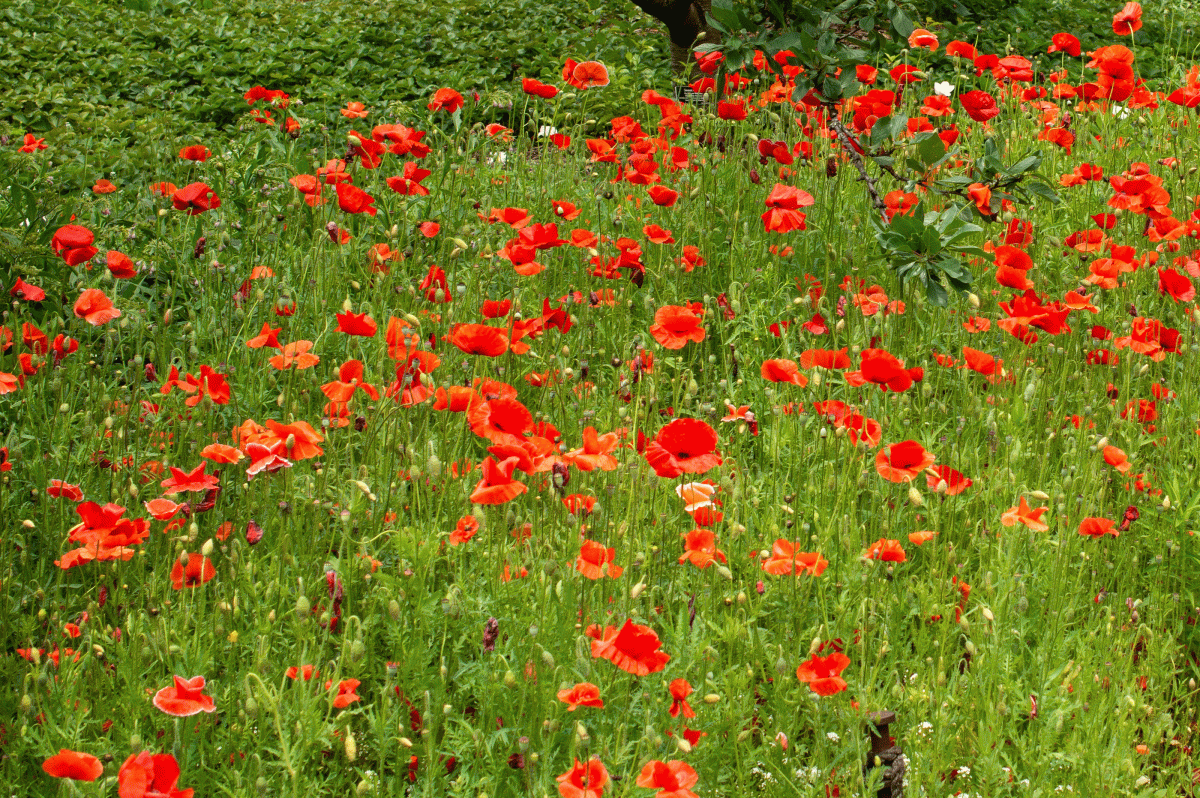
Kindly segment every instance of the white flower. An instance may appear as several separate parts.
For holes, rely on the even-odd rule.
[[[946,96],[948,97],[953,95],[955,88],[950,82],[938,82],[934,84],[934,90],[936,95]]]
[[[1111,110],[1112,114],[1120,119],[1126,119],[1129,115],[1129,109],[1117,104],[1114,104]]]
[[[548,125],[542,125],[537,132],[538,137],[547,137],[555,135],[559,132],[555,127]]]
[[[840,736],[835,732],[830,731],[826,735],[827,739],[835,743],[840,742]]]

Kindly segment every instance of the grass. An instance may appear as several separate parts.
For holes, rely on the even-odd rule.
[[[868,713],[893,709],[909,795],[1188,795],[1194,792],[1200,492],[1193,441],[1200,421],[1194,318],[1195,114],[1166,102],[1118,116],[1109,102],[1055,101],[1071,119],[1072,149],[1039,139],[1045,111],[941,55],[913,51],[927,78],[898,97],[894,111],[917,120],[936,80],[956,83],[949,117],[962,134],[949,153],[929,136],[884,138],[901,176],[945,158],[921,211],[957,206],[968,228],[952,261],[972,272],[971,288],[937,308],[911,275],[902,291],[894,266],[938,263],[906,238],[879,238],[855,164],[804,108],[754,103],[772,80],[752,71],[744,122],[700,104],[665,150],[652,143],[663,113],[640,99],[641,89],[670,90],[663,42],[624,37],[527,55],[558,97],[531,97],[504,69],[474,76],[431,62],[429,77],[363,79],[349,60],[275,75],[276,36],[325,42],[277,24],[271,10],[313,25],[333,19],[346,48],[380,9],[314,1],[282,9],[260,0],[236,9],[160,4],[121,16],[115,25],[187,31],[207,20],[210,52],[247,53],[165,93],[160,111],[133,83],[99,115],[72,121],[41,102],[26,122],[3,110],[16,137],[0,152],[0,252],[9,289],[21,278],[46,296],[13,295],[2,325],[13,341],[0,363],[6,468],[0,480],[1,633],[0,778],[12,795],[109,795],[169,754],[196,795],[571,795],[576,763],[598,759],[610,776],[603,795],[651,796],[652,763],[686,762],[696,795],[873,795],[881,771],[866,770]],[[367,169],[377,124],[422,131],[428,155],[385,153]],[[794,187],[805,227],[784,232],[761,218],[775,186]],[[96,756],[96,782],[53,780],[60,748]],[[562,59],[605,61],[609,87],[565,86]],[[130,66],[92,67],[77,95],[109,98]],[[971,120],[956,98],[975,87],[996,97],[1001,113],[986,126]],[[373,200],[373,216],[323,177],[356,148],[343,173]],[[221,202],[190,216],[186,195],[149,186],[206,184]],[[213,711],[185,685],[180,718],[159,692],[200,674]],[[761,140],[812,145],[811,157],[781,164]],[[648,135],[614,143],[615,164],[586,141],[630,132],[627,115]],[[285,108],[241,97],[258,84],[302,99]],[[569,709],[561,693],[594,684],[604,705]],[[1111,212],[1110,249],[1089,252],[1082,238]],[[467,95],[459,110],[427,109],[441,86]],[[1040,310],[1019,312],[1016,277],[1031,280]],[[1082,61],[1060,56],[1071,86],[1095,78]],[[666,205],[636,175],[653,173],[679,197]],[[995,248],[1003,259],[1029,255],[1031,269],[997,275]],[[1007,182],[995,174],[1035,151],[1041,161]],[[1104,180],[1062,184],[1084,163],[1103,169]],[[62,4],[66,33],[97,12]],[[881,189],[917,192],[865,163]],[[112,272],[109,251],[129,256],[133,276]],[[992,185],[992,204],[967,195],[970,182]],[[1180,333],[1148,344],[1152,320]],[[237,47],[215,41],[225,12]],[[209,150],[204,161],[178,157],[193,142]],[[17,152],[27,130],[47,148]],[[1038,173],[1052,192],[1021,194]],[[441,24],[428,14],[413,19],[416,32]],[[580,8],[593,25],[608,7]]]

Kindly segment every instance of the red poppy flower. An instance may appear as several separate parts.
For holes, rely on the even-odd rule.
[[[449,333],[444,339],[460,350],[468,354],[477,354],[489,357],[497,357],[508,351],[509,345],[509,339],[505,330],[478,324],[460,323],[452,326]]]
[[[22,278],[18,277],[12,289],[10,289],[10,295],[16,298],[31,301],[42,301],[45,297],[45,293],[43,289],[25,282]]]
[[[822,575],[829,563],[818,553],[812,553],[797,551],[794,542],[783,539],[777,539],[773,544],[770,556],[763,562],[762,567],[766,573],[774,575],[781,575],[805,573],[815,576]]]
[[[522,90],[527,94],[545,99],[553,98],[559,91],[557,87],[544,83],[532,78],[524,78],[522,81]]]
[[[356,693],[356,689],[360,685],[360,681],[356,679],[341,680],[337,686],[337,692],[333,700],[333,707],[338,709],[343,708],[362,699]],[[326,682],[325,689],[330,690],[334,687],[331,680]]]
[[[659,790],[653,798],[697,798],[696,793],[688,789],[698,782],[698,774],[691,766],[680,760],[671,760],[667,762],[652,760],[643,767],[636,781],[636,786]]]
[[[963,108],[974,121],[981,122],[987,122],[1000,114],[1000,110],[993,96],[985,91],[975,90],[959,95],[959,101]]]
[[[669,691],[672,698],[672,703],[668,711],[671,717],[678,717],[682,712],[683,718],[692,718],[696,716],[695,712],[685,699],[694,691],[687,679],[680,678],[672,681],[669,685]]]
[[[100,326],[122,315],[121,311],[113,307],[112,301],[100,289],[86,289],[81,293],[74,306],[73,310],[76,317],[84,319],[93,326]]]
[[[720,453],[716,448],[718,439],[716,431],[703,420],[691,418],[678,418],[661,428],[654,440],[646,446],[645,455],[648,462],[659,476],[673,478],[684,473],[701,474],[723,463]]]
[[[103,765],[97,757],[88,754],[67,749],[60,749],[59,753],[44,760],[42,767],[44,771],[52,777],[69,779],[79,781],[95,781],[103,772]]]
[[[808,381],[807,377],[800,373],[797,365],[793,360],[779,359],[763,361],[760,372],[762,377],[771,382],[788,383],[803,387],[807,385]]]
[[[848,689],[848,684],[839,676],[850,663],[849,657],[842,653],[836,652],[824,657],[814,654],[797,668],[797,678],[802,682],[807,683],[814,692],[821,696],[829,696]]]
[[[847,372],[847,379],[852,385],[870,383],[879,385],[881,389],[902,392],[907,390],[924,375],[919,368],[905,369],[903,362],[886,350],[870,348],[862,351],[860,370],[856,372]]]
[[[286,677],[293,680],[298,680],[309,681],[320,676],[314,665],[308,664],[301,666],[290,666],[285,673]]]
[[[178,210],[186,210],[189,215],[196,215],[220,207],[221,202],[215,191],[203,182],[195,182],[175,191],[172,196],[173,205]]]
[[[174,589],[181,590],[185,587],[197,587],[210,581],[215,577],[216,572],[211,560],[197,552],[196,554],[187,554],[187,561],[186,566],[181,559],[176,561],[170,575]]]
[[[929,467],[926,472],[927,487],[931,490],[951,496],[960,494],[973,484],[973,481],[954,469],[943,465]]]
[[[1061,51],[1072,57],[1079,57],[1081,52],[1081,45],[1079,39],[1070,33],[1060,32],[1052,36],[1052,43],[1047,49],[1048,54]]]
[[[204,162],[212,155],[211,151],[203,145],[196,144],[183,147],[179,152],[179,158],[182,159],[197,162]]]
[[[460,518],[456,525],[455,530],[451,533],[448,544],[452,547],[468,542],[478,531],[480,527],[479,521],[472,515],[467,515]]]
[[[619,630],[611,626],[605,627],[604,632],[590,644],[593,658],[605,658],[621,669],[638,676],[643,676],[663,670],[670,659],[669,655],[660,650],[661,642],[652,628],[627,620]]]
[[[46,149],[45,138],[37,138],[31,133],[26,133],[23,138],[23,145],[19,148],[19,152],[29,154],[37,151]]]
[[[493,458],[487,457],[480,466],[483,475],[470,496],[472,503],[495,505],[506,503],[527,491],[527,486],[512,479],[512,474],[519,461],[517,457],[509,457],[498,463]]]
[[[441,88],[436,91],[427,107],[431,111],[444,111],[452,113],[462,108],[464,104],[464,98],[460,93],[450,88]]]
[[[377,328],[376,322],[366,313],[358,314],[348,312],[335,314],[337,322],[336,331],[352,336],[371,337],[375,335]]]
[[[1114,33],[1122,36],[1131,35],[1142,27],[1142,6],[1136,2],[1127,2],[1120,12],[1114,15],[1112,27]]]
[[[710,529],[696,528],[683,535],[685,551],[678,559],[679,564],[690,562],[702,569],[706,568],[715,562],[726,563],[726,555],[716,547],[716,536]],[[687,505],[693,509],[686,511],[694,513],[702,507],[708,507],[712,504],[706,501],[703,505]]]
[[[376,200],[365,191],[347,182],[339,182],[336,187],[339,208],[344,212],[352,214],[366,213],[371,216],[376,216],[377,210],[373,205]]]
[[[192,798],[193,789],[180,789],[176,787],[180,774],[180,767],[172,754],[151,754],[148,750],[136,755],[130,755],[122,765],[118,774],[118,798]]]
[[[311,368],[320,362],[319,356],[309,353],[314,342],[306,340],[299,340],[284,345],[281,349],[281,354],[271,357],[268,361],[272,367],[281,370],[287,369],[294,365],[298,369]]]
[[[558,782],[558,789],[563,798],[602,798],[604,787],[610,782],[607,770],[598,758],[593,757],[585,764],[576,759],[572,768],[555,778]]]
[[[69,224],[58,228],[51,239],[51,247],[53,252],[58,255],[70,266],[75,266],[85,262],[93,257],[98,250],[92,246],[94,235],[88,228],[74,224]]]
[[[575,65],[571,71],[569,83],[576,88],[583,89],[606,86],[610,83],[607,68],[599,61],[586,61]]]
[[[909,440],[903,442],[889,445],[880,450],[876,459],[876,469],[880,476],[891,482],[900,483],[910,482],[935,462],[936,457],[916,441]]]
[[[705,331],[700,316],[689,307],[668,305],[658,309],[655,315],[654,323],[648,330],[658,343],[668,349],[675,350],[683,348],[689,341],[700,342],[705,339]]]
[[[1013,526],[1019,523],[1023,524],[1034,531],[1047,531],[1049,527],[1047,523],[1042,520],[1042,516],[1048,511],[1048,507],[1034,509],[1029,507],[1026,499],[1022,496],[1017,507],[1011,508],[1002,515],[1002,525],[1007,526]]]
[[[168,496],[177,494],[181,492],[203,492],[219,486],[219,480],[217,476],[206,473],[207,462],[203,462],[191,472],[186,472],[174,467],[170,467],[171,476],[161,482],[161,486],[168,489],[163,494]]]
[[[618,579],[623,572],[623,567],[614,564],[615,549],[591,540],[585,540],[581,545],[580,552],[573,565],[586,579],[597,580],[605,576]]]
[[[660,184],[655,184],[648,189],[648,193],[651,200],[655,205],[663,207],[669,207],[673,206],[679,197],[679,192],[676,191]]]
[[[906,554],[900,542],[892,539],[881,538],[870,546],[864,554],[866,558],[880,561],[901,563],[906,561]]]
[[[164,713],[177,717],[186,717],[203,712],[210,713],[215,711],[215,705],[211,697],[203,694],[206,683],[204,676],[197,676],[187,680],[174,676],[174,684],[158,691],[154,697],[153,704]]]
[[[565,689],[557,691],[557,698],[568,705],[568,711],[575,711],[579,706],[588,707],[603,708],[604,703],[600,696],[599,687],[589,682],[582,682],[575,685],[570,689]]]

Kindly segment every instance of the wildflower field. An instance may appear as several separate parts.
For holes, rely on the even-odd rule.
[[[1199,791],[1200,441],[1196,281],[1200,279],[1200,66],[1148,82],[1138,76],[1142,7],[1127,3],[1088,52],[1073,31],[1049,32],[1040,53],[990,53],[917,27],[897,60],[843,70],[844,101],[794,89],[805,73],[786,50],[733,70],[718,51],[697,52],[688,103],[674,96],[668,72],[566,51],[551,70],[490,86],[434,85],[415,103],[303,97],[286,80],[207,95],[239,111],[198,138],[89,140],[79,121],[0,121],[0,263],[10,302],[0,318],[0,638],[0,793],[7,796],[744,796],[1193,796]]]

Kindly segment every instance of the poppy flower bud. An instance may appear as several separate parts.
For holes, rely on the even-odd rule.
[[[750,737],[753,732],[753,728],[747,728],[740,732],[736,738],[738,743],[744,742]]]
[[[347,731],[344,744],[344,748],[348,762],[354,762],[357,757],[357,746],[353,732]]]
[[[298,618],[302,620],[307,618],[311,611],[311,605],[309,601],[305,596],[301,596],[297,600],[295,607],[295,612]]]
[[[590,738],[585,726],[581,723],[577,721],[575,732],[577,737],[580,742],[587,742]]]
[[[206,558],[211,557],[215,546],[213,538],[208,538],[202,546],[201,551],[201,555]]]
[[[400,737],[398,741],[403,746],[407,748],[412,748],[414,744],[413,744],[412,740],[406,737]]]
[[[1034,491],[1030,492],[1030,496],[1039,500],[1044,501],[1049,500],[1050,496],[1046,492],[1039,490]]]
[[[503,677],[504,686],[510,689],[516,687],[517,681],[515,673],[511,669],[506,671]]]
[[[289,453],[293,450],[296,444],[296,438],[294,434],[289,434],[285,441],[285,445],[286,449]]]
[[[637,599],[645,589],[648,586],[643,582],[638,582],[630,591],[630,599]]]
[[[185,551],[180,554],[179,559],[179,563],[185,570],[190,562],[190,555]]]
[[[924,501],[920,491],[914,487],[910,487],[908,491],[908,499],[913,506],[919,507],[924,505]]]
[[[677,747],[681,752],[686,754],[692,752],[692,746],[684,737],[676,737],[675,742]]]

